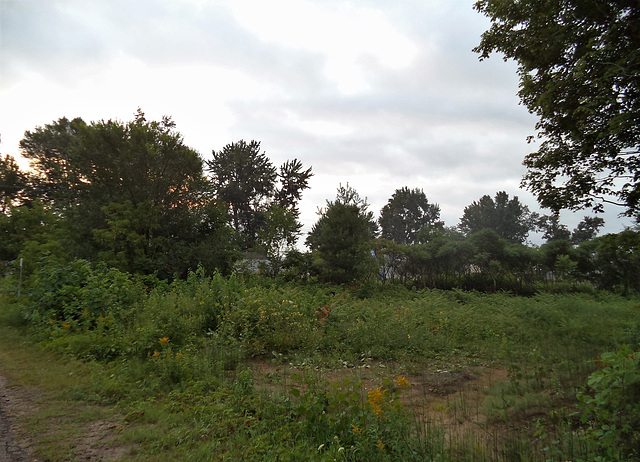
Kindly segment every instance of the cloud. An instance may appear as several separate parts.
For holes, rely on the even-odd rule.
[[[0,83],[2,153],[16,154],[22,133],[63,116],[94,120],[116,118],[129,121],[140,106],[150,119],[171,115],[187,143],[206,157],[232,141],[257,139],[276,165],[295,157],[316,172],[301,204],[306,231],[315,221],[317,207],[334,198],[337,186],[348,182],[369,200],[376,214],[396,190],[404,186],[423,188],[431,202],[439,203],[447,225],[456,225],[464,207],[483,195],[505,190],[536,208],[532,195],[518,188],[524,170],[521,159],[536,146],[527,145],[526,136],[534,134],[535,119],[518,103],[516,66],[497,57],[481,62],[472,51],[490,22],[472,9],[473,1],[429,0],[352,0],[348,2],[325,0],[113,0],[101,2],[81,0],[3,0],[0,19],[2,76]]]

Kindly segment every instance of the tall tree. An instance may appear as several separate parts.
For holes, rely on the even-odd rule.
[[[274,194],[277,171],[265,153],[260,151],[260,143],[256,141],[246,142],[241,140],[235,143],[227,144],[220,152],[213,151],[213,159],[205,161],[207,166],[212,175],[212,181],[217,198],[227,203],[230,207],[233,229],[245,238],[244,248],[251,248],[255,241],[255,236],[261,222],[260,218],[268,206],[270,200]]]
[[[139,109],[133,120],[127,123],[112,120],[86,124],[80,119],[68,120],[64,118],[26,134],[20,145],[36,174],[34,192],[42,192],[45,201],[73,225],[70,229],[76,242],[75,256],[92,257],[101,251],[109,261],[116,262],[125,258],[152,263],[143,265],[129,261],[123,267],[154,271],[165,257],[155,243],[182,240],[187,231],[176,223],[184,224],[190,209],[201,208],[210,200],[207,181],[203,173],[203,163],[198,153],[185,145],[172,120],[166,116],[160,121],[148,121]]]
[[[265,226],[270,227],[274,223],[266,224],[267,212],[275,205],[288,212],[297,220],[298,216],[297,204],[304,190],[308,188],[308,182],[312,175],[311,168],[304,170],[301,162],[297,159],[287,161],[277,170],[265,153],[260,151],[260,143],[254,140],[248,143],[240,139],[239,142],[227,144],[220,152],[213,151],[213,158],[205,162],[211,175],[214,192],[218,199],[229,204],[232,226],[241,238],[241,246],[243,250],[254,248],[258,242],[260,233],[264,236],[265,231],[259,231]],[[297,238],[297,233],[293,233],[289,238]]]
[[[79,135],[81,130],[87,126],[81,118],[70,120],[64,117],[42,127],[37,127],[32,131],[26,131],[24,137],[20,142],[21,154],[30,161],[30,166],[34,173],[31,183],[30,199],[38,199],[47,204],[52,204],[59,210],[63,210],[76,203],[80,194],[86,183],[85,175],[88,171],[79,146]]]
[[[20,167],[12,156],[6,155],[4,158],[0,155],[0,213],[6,213],[11,206],[19,199],[21,194],[27,185],[27,177],[25,173],[21,171]]]
[[[312,175],[311,168],[304,170],[301,162],[297,159],[293,159],[285,162],[280,168],[279,178],[280,184],[276,191],[274,199],[278,206],[286,210],[291,210],[298,214],[297,203],[301,200],[302,192],[309,187],[308,182]]]
[[[323,279],[336,283],[347,283],[361,278],[367,275],[371,269],[374,259],[371,254],[372,241],[375,236],[376,225],[372,213],[367,210],[368,206],[366,199],[362,199],[355,190],[347,185],[346,187],[340,186],[335,201],[327,201],[327,206],[319,211],[320,217],[312,229],[306,241],[307,245],[318,258],[318,265],[320,274]]]
[[[537,152],[528,155],[524,162],[528,170],[523,182],[538,198],[541,205],[557,210],[563,208],[602,207],[602,202],[611,202],[624,206],[629,216],[640,212],[640,147],[640,32],[640,6],[636,0],[558,0],[553,2],[536,0],[480,0],[475,3],[476,9],[490,18],[492,23],[475,49],[483,60],[495,51],[517,61],[520,80],[519,96],[523,104],[540,118],[536,128],[542,141]]]
[[[547,242],[552,241],[559,241],[557,240],[568,241],[571,237],[571,233],[566,225],[560,223],[559,213],[554,213],[550,215],[544,215],[539,218],[537,222],[538,229],[543,232],[543,237]]]
[[[416,244],[418,233],[425,227],[434,228],[444,225],[438,221],[440,216],[440,207],[436,204],[430,204],[422,189],[404,187],[396,190],[386,205],[382,208],[379,223],[381,230],[381,236],[386,239],[390,239],[400,244]]]
[[[600,228],[604,226],[604,220],[600,217],[593,217],[585,216],[584,218],[573,231],[571,235],[571,242],[576,245],[594,239],[598,233]]]
[[[272,205],[265,213],[263,226],[258,230],[257,237],[257,250],[261,251],[270,260],[271,272],[273,275],[277,275],[283,263],[285,255],[289,252],[294,250],[297,241],[302,227],[301,223],[297,219],[297,213],[293,210],[288,210],[278,205]]]
[[[484,229],[490,229],[494,231],[501,237],[511,242],[521,243],[525,241],[529,233],[533,228],[538,215],[530,212],[527,206],[522,204],[516,195],[511,200],[506,192],[502,191],[495,194],[495,200],[486,195],[465,208],[459,224],[459,229],[468,235]]]

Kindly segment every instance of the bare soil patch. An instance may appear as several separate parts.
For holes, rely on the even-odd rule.
[[[487,367],[457,367],[451,370],[433,369],[426,368],[420,372],[407,375],[399,373],[399,365],[392,363],[375,362],[370,364],[331,370],[318,371],[319,375],[329,382],[340,381],[348,377],[355,378],[362,383],[363,389],[371,389],[381,385],[385,378],[396,378],[400,375],[404,376],[411,386],[402,393],[401,398],[405,405],[427,424],[435,424],[444,428],[448,442],[457,441],[470,435],[478,441],[496,441],[505,430],[502,422],[490,422],[484,412],[484,402],[489,388],[494,384],[508,379],[508,372],[504,369]],[[284,388],[298,386],[291,380],[291,375],[299,371],[298,367],[287,365],[276,365],[266,360],[256,359],[250,363],[256,385],[271,392],[282,392]]]
[[[21,462],[43,460],[36,456],[39,442],[49,440],[54,440],[60,428],[73,419],[73,415],[63,415],[53,412],[40,419],[36,417],[41,408],[47,408],[47,399],[36,389],[29,386],[12,384],[0,364],[0,462]],[[84,424],[75,441],[68,442],[72,449],[73,456],[68,460],[89,461],[101,461],[118,460],[124,456],[128,448],[116,444],[115,440],[121,427],[118,422],[95,421]],[[26,431],[23,423],[32,418],[39,419],[42,431],[35,434]]]

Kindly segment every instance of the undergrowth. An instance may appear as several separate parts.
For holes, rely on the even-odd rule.
[[[368,286],[366,299],[358,288],[288,283],[264,279],[191,273],[186,280],[167,283],[77,261],[67,267],[44,266],[25,285],[21,299],[14,298],[14,280],[4,278],[0,303],[0,322],[36,341],[41,347],[89,366],[87,374],[69,394],[73,399],[117,408],[127,419],[119,441],[130,446],[130,459],[231,460],[587,460],[594,455],[608,461],[617,454],[637,454],[637,425],[637,387],[638,301],[609,294],[541,294],[529,297],[456,291],[415,290],[389,285]],[[421,418],[414,405],[405,405],[402,396],[410,392],[405,376],[452,365],[465,372],[481,366],[506,369],[508,379],[489,388],[480,410],[486,418],[482,432],[493,432],[493,440],[450,433],[434,419]],[[395,366],[385,378],[380,371],[377,382],[363,381],[356,371],[379,364]],[[288,376],[272,371],[269,382],[252,369],[256,361],[291,370]]]

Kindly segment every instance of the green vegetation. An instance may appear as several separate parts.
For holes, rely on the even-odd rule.
[[[35,367],[10,369],[8,376],[45,388],[49,402],[24,422],[28,431],[50,434],[33,446],[38,455],[51,461],[72,458],[80,451],[74,441],[87,423],[110,418],[117,430],[107,447],[124,460],[596,460],[637,457],[638,352],[640,348],[639,301],[611,294],[541,294],[531,297],[456,291],[418,290],[381,283],[347,287],[294,283],[257,277],[206,275],[202,269],[169,283],[80,260],[67,264],[51,260],[35,271],[25,283],[22,297],[16,299],[16,277],[3,279],[0,313],[3,335],[14,347],[3,352],[3,364],[28,350]],[[48,433],[47,422],[63,422],[56,434]],[[485,383],[474,393],[464,384]],[[66,412],[61,400],[73,400]],[[493,370],[496,378],[481,382]]]

